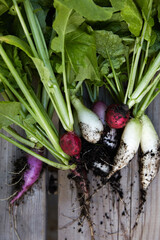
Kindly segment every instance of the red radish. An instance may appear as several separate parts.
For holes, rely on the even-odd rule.
[[[11,201],[10,204],[12,204],[16,201],[20,199],[23,195],[38,179],[40,175],[42,168],[43,162],[38,159],[37,158],[30,155],[28,155],[27,158],[28,169],[25,172],[23,177],[24,183],[22,186],[21,190],[18,193]],[[35,150],[36,153],[40,155],[44,152],[41,150]]]
[[[113,104],[109,106],[106,111],[106,121],[109,127],[112,128],[119,129],[124,127],[128,121],[130,116],[129,110],[127,105],[123,104],[124,105],[117,104]]]
[[[61,138],[60,141],[60,145],[63,151],[70,156],[79,156],[81,149],[81,139],[73,132],[69,132],[65,133]]]
[[[105,118],[105,114],[107,107],[107,106],[104,102],[100,101],[99,101],[95,103],[94,104],[92,109],[94,113],[95,112],[103,124],[104,126],[106,123]]]

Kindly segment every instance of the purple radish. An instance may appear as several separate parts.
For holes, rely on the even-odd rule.
[[[104,126],[106,123],[105,118],[105,114],[107,107],[107,106],[104,102],[100,101],[98,101],[95,103],[94,104],[92,109],[94,113],[95,112],[96,113],[103,124]]]
[[[38,179],[40,175],[42,168],[43,162],[38,159],[37,158],[32,156],[33,155],[28,155],[27,158],[28,169],[24,172],[23,179],[24,183],[21,188],[21,189],[15,197],[11,200],[10,204],[12,204],[16,201],[20,199],[24,194]],[[43,151],[41,150],[34,150],[37,154],[42,155],[43,153]]]

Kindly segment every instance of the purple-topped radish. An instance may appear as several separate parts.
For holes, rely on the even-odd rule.
[[[124,127],[128,121],[130,116],[130,114],[128,106],[124,104],[120,105],[121,104],[113,104],[109,106],[106,111],[106,121],[109,127],[112,128],[119,129]]]
[[[30,155],[27,156],[27,161],[28,167],[26,171],[24,172],[23,179],[24,183],[21,188],[21,189],[15,197],[11,200],[10,204],[14,204],[14,202],[20,199],[24,194],[38,179],[40,175],[42,168],[43,162],[38,159],[37,158]],[[40,155],[42,155],[43,151],[41,150],[35,150],[36,153]]]
[[[100,101],[98,101],[94,103],[93,108],[92,107],[93,112],[95,112],[103,124],[104,125],[106,125],[105,117],[105,113],[107,108],[107,106],[104,102]]]

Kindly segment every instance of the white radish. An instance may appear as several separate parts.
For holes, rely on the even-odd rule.
[[[116,156],[114,158],[114,162],[112,170],[108,176],[107,178],[109,179],[114,173],[128,165],[128,164],[134,157],[138,150],[140,142],[141,136],[141,131],[142,127],[141,123],[139,119],[134,118],[130,120],[129,121],[126,125],[122,134],[122,135],[119,148],[118,149]]]
[[[87,141],[93,143],[97,143],[100,139],[103,132],[103,125],[102,123],[96,114],[82,104],[80,100],[77,97],[73,96],[72,96],[71,100],[73,105],[77,112],[78,119],[82,135]]]
[[[133,227],[133,230],[138,224],[139,218],[141,213],[143,209],[143,206],[146,200],[146,198],[147,190],[150,184],[156,176],[159,168],[160,158],[160,150],[159,152],[160,147],[160,143],[159,138],[151,121],[146,114],[141,117],[142,129],[141,140],[140,142],[142,154],[141,153],[140,166],[140,175],[141,191],[139,209],[137,218]]]
[[[160,142],[159,138],[151,121],[146,115],[143,115],[141,118],[142,126],[141,145],[142,155],[140,161],[140,179],[142,187],[142,189],[146,191],[149,185],[153,180],[157,174],[158,170],[159,170],[160,156],[160,150],[159,152],[160,146]]]

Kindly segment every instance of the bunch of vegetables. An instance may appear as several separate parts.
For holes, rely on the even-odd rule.
[[[10,1],[6,0],[1,2],[0,15],[1,19],[0,26],[1,31],[0,40],[0,69],[1,95],[3,99],[0,103],[0,125],[11,137],[0,132],[1,137],[28,153],[28,164],[29,168],[24,175],[24,185],[18,195],[12,199],[11,204],[18,200],[38,178],[42,168],[42,162],[63,170],[71,170],[71,176],[76,182],[77,186],[81,189],[84,200],[85,213],[90,225],[92,238],[93,234],[92,224],[89,212],[89,188],[87,180],[88,167],[95,173],[104,177],[106,182],[131,161],[141,145],[140,177],[143,193],[145,195],[149,185],[158,172],[159,162],[159,138],[150,120],[145,114],[146,109],[159,93],[160,67],[159,38],[158,28],[160,24],[160,4],[155,0],[126,0],[122,1],[112,0],[108,1],[74,0],[70,1],[62,0],[48,1],[36,0]],[[51,120],[55,111],[65,132],[61,137]],[[103,161],[97,156],[91,163],[85,153],[86,149],[94,154],[103,152]],[[102,86],[110,97],[109,103],[100,102],[100,93]],[[44,147],[54,156],[55,161],[48,160],[43,154]],[[18,134],[11,125],[15,124],[25,131],[25,137]],[[86,89],[90,98],[87,104],[83,103],[83,94]],[[92,110],[88,107],[92,101],[93,106]]]

